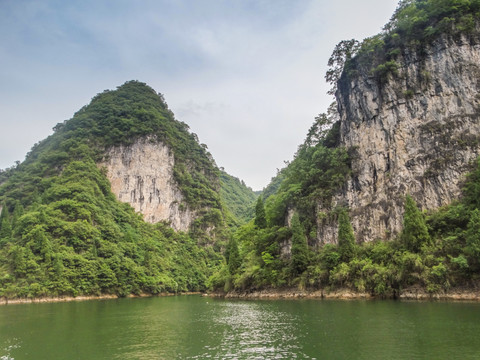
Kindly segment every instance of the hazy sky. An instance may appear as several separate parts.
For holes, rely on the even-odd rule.
[[[361,39],[378,33],[394,11],[398,0],[136,0],[84,0],[80,1],[48,0],[0,0],[0,168],[10,167],[16,159],[22,161],[33,144],[50,135],[55,124],[70,118],[96,94],[106,89],[113,89],[129,80],[140,80],[163,94],[177,119],[186,122],[207,146],[218,164],[231,174],[242,179],[255,190],[263,188],[287,160],[291,159],[317,114],[324,112],[333,99],[325,93],[329,87],[324,80],[327,61],[336,43],[344,39]]]

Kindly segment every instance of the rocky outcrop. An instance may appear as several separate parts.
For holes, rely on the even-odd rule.
[[[194,213],[187,206],[173,176],[174,156],[168,147],[152,138],[138,139],[133,145],[113,147],[106,152],[105,160],[99,165],[107,169],[107,176],[111,184],[111,189],[119,201],[129,203],[137,212],[142,213],[146,222],[153,223],[164,221],[169,222],[172,228],[178,231],[187,231],[194,218]]]
[[[417,300],[423,301],[430,300],[467,301],[480,301],[480,294],[478,291],[466,288],[453,288],[446,291],[440,291],[436,293],[430,293],[420,287],[405,289],[397,294],[393,293],[388,295],[380,296],[375,296],[369,293],[360,292],[346,288],[331,289],[331,288],[318,290],[293,288],[289,289],[269,289],[240,292],[233,291],[226,294],[210,294],[210,296],[215,297],[250,299],[296,299],[300,298],[309,299],[334,299],[351,300],[366,299],[364,300],[384,299]]]
[[[476,37],[464,37],[454,39],[445,37],[438,40],[420,53],[404,51],[397,59],[398,72],[389,74],[386,79],[380,79],[368,71],[358,71],[358,75],[350,77],[343,76],[336,94],[341,118],[341,145],[354,150],[355,157],[352,164],[353,173],[345,187],[327,208],[344,205],[349,207],[352,222],[358,242],[392,238],[402,230],[404,197],[408,193],[413,197],[422,209],[435,209],[458,198],[461,193],[461,185],[474,160],[480,154],[480,42]],[[336,231],[332,223],[319,216],[318,225],[318,240],[322,243],[336,242]],[[326,210],[323,204],[319,206],[319,213]]]

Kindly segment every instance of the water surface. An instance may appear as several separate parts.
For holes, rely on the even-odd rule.
[[[197,296],[181,296],[177,297],[103,300],[63,303],[9,305],[0,307],[0,360],[37,359],[283,359],[480,359],[480,304],[474,303],[371,301],[297,300],[250,301],[214,299]]]

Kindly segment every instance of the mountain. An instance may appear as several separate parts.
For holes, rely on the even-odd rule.
[[[333,51],[326,76],[336,100],[326,113],[318,116],[291,162],[277,174],[258,201],[254,220],[239,229],[230,243],[231,253],[240,254],[227,260],[227,267],[216,274],[212,283],[217,290],[236,292],[285,287],[331,291],[342,288],[378,296],[403,296],[420,292],[433,296],[460,288],[473,290],[480,281],[480,227],[479,204],[480,104],[478,94],[480,86],[480,1],[402,0],[382,33],[360,42],[353,39],[340,42]]]
[[[230,216],[231,221],[229,225],[236,226],[243,224],[254,217],[254,203],[257,197],[256,193],[250,188],[241,180],[228,174],[221,168],[220,177],[221,187],[220,194],[224,204],[232,216]]]
[[[342,191],[335,196],[331,204],[318,205],[328,211],[340,204],[348,205],[357,240],[360,242],[395,238],[403,228],[404,197],[409,193],[423,210],[433,210],[448,204],[460,197],[465,176],[471,169],[480,152],[480,100],[477,95],[480,88],[480,29],[477,21],[478,3],[473,1],[460,3],[453,1],[403,2],[388,32],[364,41],[355,57],[349,61],[338,83],[337,98],[340,117],[340,146],[354,150],[351,173]],[[406,13],[414,10],[422,20],[421,25],[409,18]],[[325,236],[321,242],[336,242],[335,236],[331,230],[331,236]],[[323,233],[330,224],[319,224],[319,233]]]
[[[339,42],[329,59],[326,80],[331,83],[335,101],[326,113],[317,116],[290,164],[280,170],[261,194],[256,194],[241,181],[218,169],[207,150],[185,124],[176,120],[162,96],[146,85],[135,81],[97,95],[69,121],[56,125],[54,134],[34,146],[23,163],[0,173],[0,295],[7,298],[69,295],[130,294],[209,290],[236,293],[267,289],[321,290],[322,294],[340,289],[381,297],[437,296],[474,291],[480,286],[480,25],[480,0],[402,0],[383,32],[360,42],[353,39]]]
[[[6,297],[27,297],[112,294],[123,296],[130,294],[205,290],[208,276],[222,261],[221,251],[229,235],[227,223],[238,223],[237,214],[246,215],[243,200],[252,202],[253,192],[240,183],[232,186],[242,191],[245,198],[229,208],[230,200],[221,198],[223,179],[234,179],[218,169],[206,148],[184,123],[177,121],[162,96],[143,83],[130,81],[114,90],[98,94],[69,120],[56,125],[53,134],[33,147],[23,163],[2,173],[0,189],[0,294]]]

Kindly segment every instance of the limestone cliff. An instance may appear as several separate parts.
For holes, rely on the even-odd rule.
[[[144,138],[138,140],[131,145],[127,146],[120,145],[112,148],[107,151],[105,159],[100,165],[106,168],[112,191],[120,201],[128,203],[138,212],[143,214],[145,221],[152,223],[163,221],[169,222],[172,228],[178,231],[187,231],[194,218],[194,213],[186,204],[173,176],[174,156],[168,146],[151,138]]]
[[[355,156],[352,163],[352,175],[345,187],[334,198],[332,204],[319,204],[318,214],[339,205],[349,206],[352,223],[358,242],[390,238],[401,231],[403,218],[403,201],[406,194],[410,193],[423,209],[435,209],[458,198],[461,192],[461,185],[472,162],[480,153],[480,95],[480,40],[474,36],[448,37],[444,36],[420,51],[403,51],[397,58],[398,70],[382,80],[359,66],[354,77],[345,75],[339,81],[336,95],[341,119],[340,145],[354,150]],[[317,239],[322,243],[336,241],[336,224],[319,215]]]

